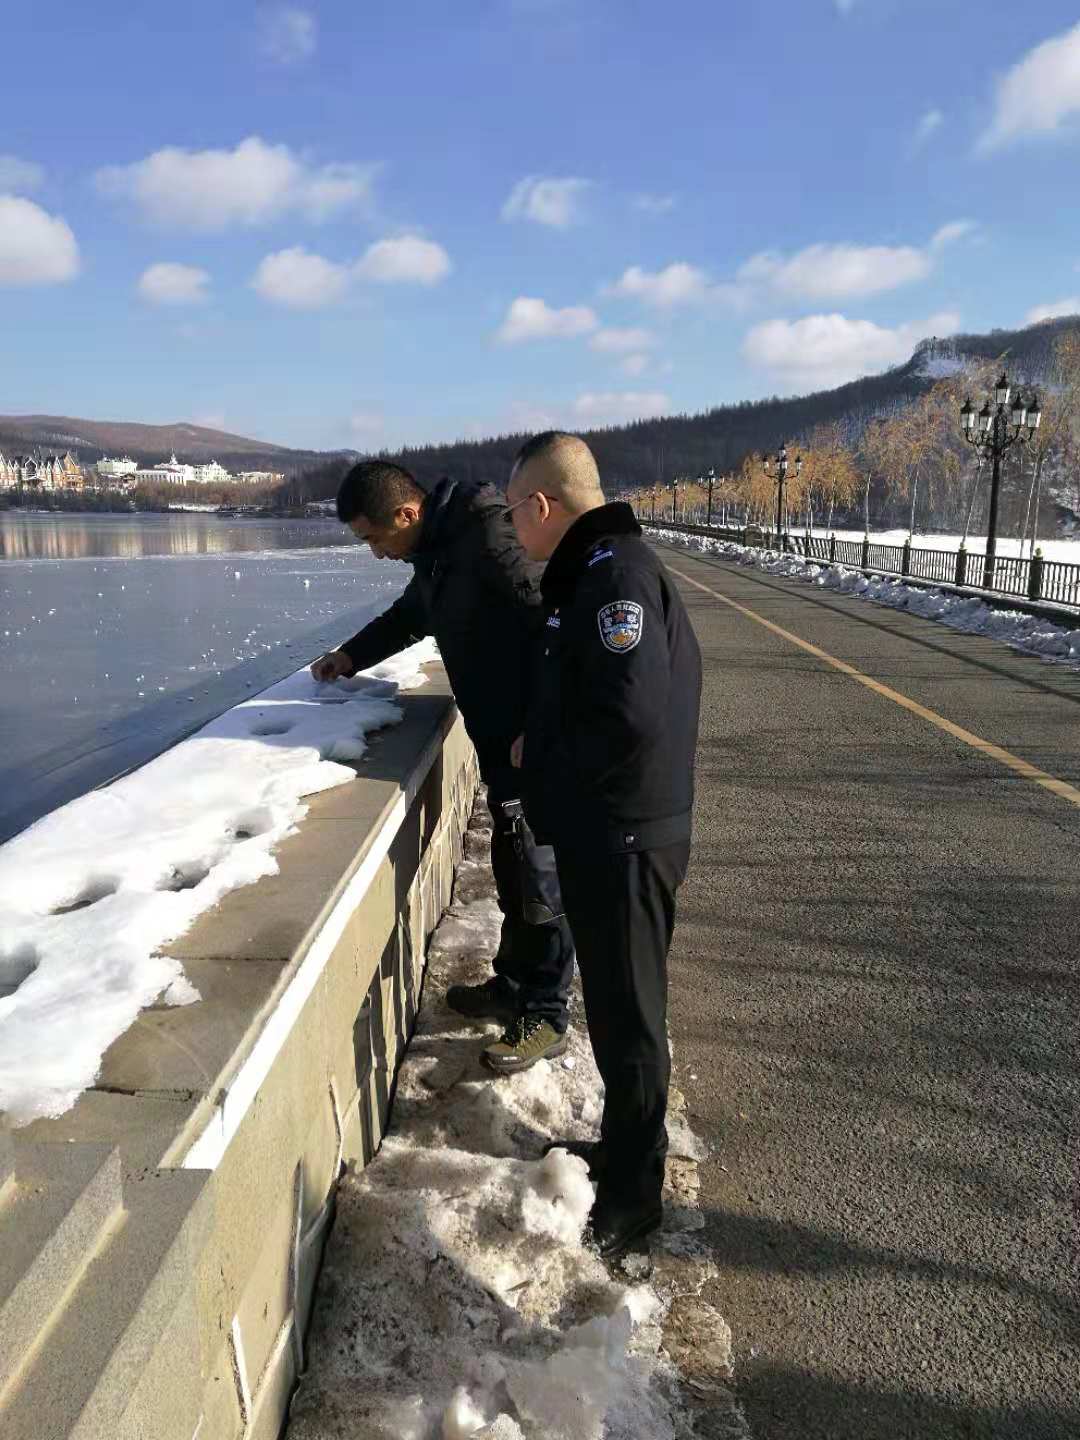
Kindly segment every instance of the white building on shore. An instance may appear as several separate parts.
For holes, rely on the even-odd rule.
[[[138,468],[137,462],[129,457],[117,459],[105,457],[96,462],[95,469],[100,479],[114,481],[121,480],[134,476]]]
[[[133,478],[137,483],[148,484],[158,484],[187,485],[195,483],[195,467],[189,464],[178,462],[174,453],[169,461],[144,469],[136,469]]]
[[[224,484],[232,482],[236,478],[215,459],[207,463],[193,467],[195,483],[206,484]]]
[[[129,475],[135,482],[156,485],[222,485],[235,483],[238,477],[234,476],[216,460],[200,464],[192,464],[178,461],[174,453],[168,461],[142,469],[133,467]],[[126,462],[113,462],[126,465]]]
[[[267,471],[249,471],[245,472],[239,472],[235,478],[240,483],[256,485],[270,485],[283,483],[285,477],[283,473]]]

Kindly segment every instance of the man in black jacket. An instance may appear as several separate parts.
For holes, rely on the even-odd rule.
[[[414,573],[402,596],[354,637],[311,664],[314,679],[328,682],[367,669],[430,634],[436,638],[466,729],[476,749],[493,819],[492,864],[503,923],[493,978],[479,985],[450,987],[448,1003],[469,1018],[502,1020],[506,1033],[482,1052],[488,1067],[509,1074],[566,1050],[567,1002],[575,961],[550,847],[537,845],[521,809],[520,778],[509,762],[512,743],[522,731],[541,615],[537,567],[528,562],[516,538],[503,498],[493,490],[444,479],[427,495],[408,471],[387,461],[367,461],[354,466],[342,483],[337,499],[338,516],[378,556],[411,563]]]
[[[519,453],[509,485],[510,511],[526,555],[548,562],[542,581],[546,632],[539,687],[516,759],[524,765],[526,812],[538,838],[553,842],[561,890],[577,953],[590,1038],[606,1091],[599,1142],[555,1142],[586,1158],[598,1185],[591,1221],[593,1239],[603,1255],[617,1255],[659,1225],[667,1141],[665,1126],[670,1066],[667,1030],[667,958],[674,927],[676,893],[688,864],[701,682],[700,651],[680,596],[626,504],[605,504],[594,459],[580,438],[551,432],[531,439]]]

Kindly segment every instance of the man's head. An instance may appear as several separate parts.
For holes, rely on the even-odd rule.
[[[379,558],[406,559],[416,548],[420,535],[425,495],[414,476],[402,467],[387,461],[374,460],[360,462],[351,469],[341,484],[337,498],[338,518],[350,527],[358,539],[368,544],[373,554]]]
[[[532,560],[547,560],[578,516],[605,504],[596,462],[587,445],[578,437],[560,432],[548,431],[533,437],[523,445],[515,460],[508,487],[509,508],[520,543]]]

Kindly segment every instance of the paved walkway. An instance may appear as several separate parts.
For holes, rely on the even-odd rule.
[[[914,618],[671,548],[663,558],[676,573],[703,647],[705,677],[695,854],[682,902],[672,966],[672,1030],[678,1074],[694,1127],[713,1147],[701,1191],[719,1276],[706,1295],[733,1326],[738,1390],[756,1440],[952,1440],[957,1437],[1075,1440],[1080,1434],[1080,1313],[1077,1306],[1077,1148],[1080,958],[1080,676]],[[830,661],[839,661],[894,693],[871,688]],[[1027,773],[1031,767],[1066,783],[1063,793]],[[974,737],[1007,751],[1007,757],[973,745]]]

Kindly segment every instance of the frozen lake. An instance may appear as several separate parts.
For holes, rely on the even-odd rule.
[[[63,802],[139,763],[224,709],[280,678],[351,634],[401,592],[409,573],[404,565],[375,561],[336,521],[228,520],[209,515],[91,516],[2,512],[0,527],[0,842]]]

